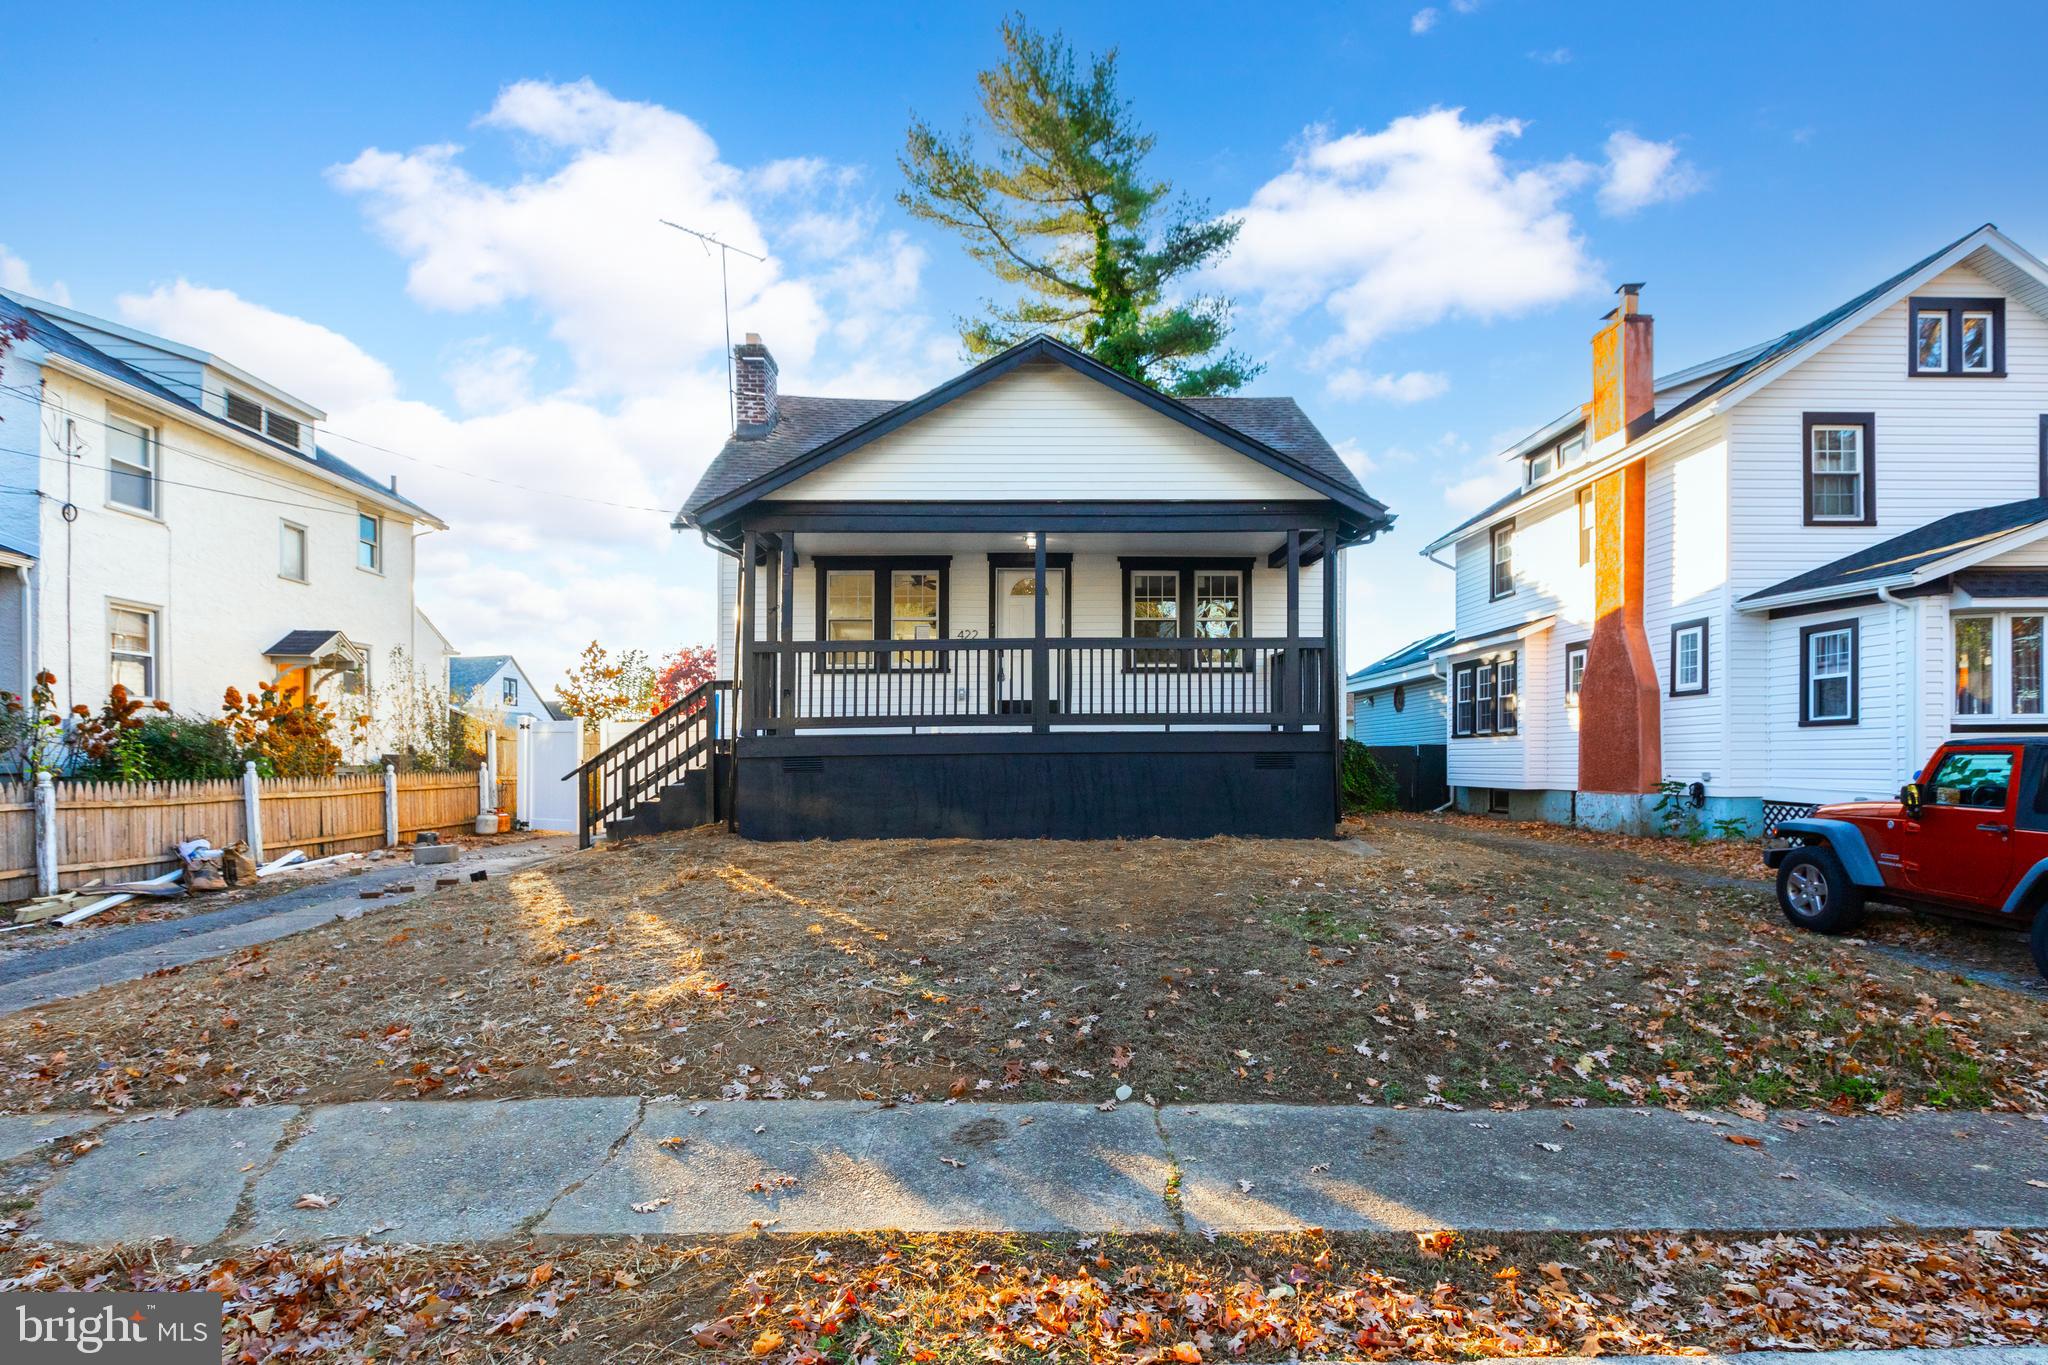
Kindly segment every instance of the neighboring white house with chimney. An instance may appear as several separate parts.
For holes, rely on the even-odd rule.
[[[2048,578],[2048,267],[1987,224],[1809,323],[1759,345],[1652,380],[1651,318],[1637,310],[1634,285],[1594,339],[1592,397],[1508,449],[1522,486],[1424,549],[1453,557],[1457,579],[1455,639],[1436,652],[1451,678],[1449,780],[1463,809],[1614,827],[1655,827],[1660,784],[1692,788],[1701,822],[1759,822],[1824,801],[1891,795],[1951,735],[2048,731],[2043,658]]]
[[[216,355],[74,310],[0,291],[0,326],[9,336],[0,375],[0,522],[0,689],[21,693],[39,668],[56,674],[58,702],[100,708],[114,683],[189,715],[215,716],[225,689],[281,680],[327,699],[364,696],[398,647],[438,678],[448,643],[415,608],[414,537],[446,526],[439,518],[320,446],[321,410]]]

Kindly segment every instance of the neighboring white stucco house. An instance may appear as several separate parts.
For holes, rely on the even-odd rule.
[[[442,637],[417,612],[414,596],[414,538],[445,523],[318,444],[321,410],[215,355],[112,322],[0,290],[0,324],[20,333],[0,360],[0,480],[31,495],[0,499],[0,687],[19,692],[38,668],[56,673],[59,703],[100,707],[114,682],[191,715],[218,715],[224,690],[277,679],[305,685],[324,698],[371,696],[393,649],[436,651],[425,663],[438,675]]]
[[[1521,487],[1425,549],[1455,557],[1457,638],[1436,653],[1451,679],[1449,778],[1462,807],[1618,826],[1648,823],[1659,782],[1697,785],[1702,820],[1760,821],[1819,802],[1892,795],[1939,743],[1955,734],[2048,730],[2042,675],[2048,570],[2048,267],[1987,224],[1805,325],[1746,350],[1651,381],[1650,321],[1628,296],[1595,341],[1593,402],[1574,408],[1503,453],[1521,469]]]
[[[530,716],[539,719],[562,719],[565,715],[532,681],[512,655],[451,656],[446,666],[450,700],[470,715],[507,717]]]

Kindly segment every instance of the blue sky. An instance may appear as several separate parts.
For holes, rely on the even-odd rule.
[[[895,157],[912,110],[946,126],[964,119],[1004,7],[685,6],[177,7],[17,8],[7,23],[14,138],[0,210],[0,279],[208,346],[331,410],[331,446],[437,508],[456,528],[422,546],[421,600],[464,649],[509,649],[549,676],[591,635],[658,653],[711,636],[709,555],[665,526],[725,427],[716,272],[695,246],[651,222],[660,213],[766,248],[770,266],[736,265],[734,329],[764,333],[792,390],[909,395],[957,369],[951,323],[991,287],[957,248],[897,210]],[[1644,279],[1665,370],[1782,332],[1985,220],[2048,251],[2048,182],[2009,152],[2048,141],[2048,99],[1987,59],[2040,44],[2048,23],[2036,6],[1993,6],[1956,19],[1913,4],[1698,7],[1442,0],[1435,4],[1175,8],[1167,21],[1134,7],[1033,5],[1029,16],[1089,49],[1119,48],[1124,88],[1157,138],[1156,169],[1215,210],[1248,213],[1243,245],[1211,282],[1238,298],[1238,344],[1270,365],[1252,392],[1293,393],[1401,518],[1396,531],[1352,560],[1351,667],[1450,621],[1449,577],[1413,552],[1503,486],[1497,449],[1584,398],[1587,338],[1618,280]]]

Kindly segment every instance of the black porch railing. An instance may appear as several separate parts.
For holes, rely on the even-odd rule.
[[[709,681],[698,686],[638,728],[585,761],[563,778],[579,783],[579,847],[590,847],[597,827],[606,820],[631,813],[639,804],[658,799],[661,790],[695,767],[708,765],[711,753],[729,742],[731,729],[728,701],[733,685],[726,681]]]
[[[740,725],[746,735],[851,728],[1224,726],[1291,727],[1329,725],[1327,655],[1323,640],[1215,638],[1057,638],[1040,643],[1029,638],[892,641],[756,642],[749,651]]]

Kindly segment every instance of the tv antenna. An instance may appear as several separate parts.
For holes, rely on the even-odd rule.
[[[736,403],[734,393],[733,362],[730,322],[729,289],[727,281],[727,263],[729,254],[734,252],[765,264],[768,258],[724,242],[715,235],[687,227],[665,219],[659,219],[662,224],[699,239],[708,255],[713,247],[718,248],[721,271],[721,297],[724,316],[725,356],[728,384],[729,423],[736,428]]]

